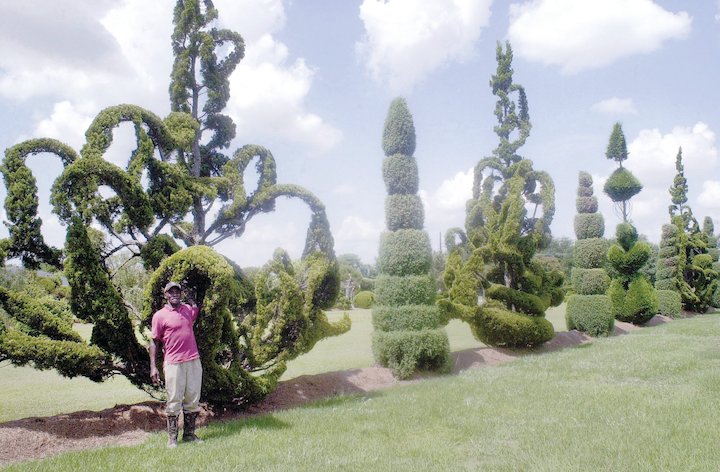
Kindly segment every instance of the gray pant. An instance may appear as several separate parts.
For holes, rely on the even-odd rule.
[[[200,359],[193,360],[177,364],[164,364],[165,381],[167,393],[167,400],[165,410],[167,416],[177,416],[181,411],[192,412],[196,412],[200,410],[199,403],[202,381],[202,367]]]

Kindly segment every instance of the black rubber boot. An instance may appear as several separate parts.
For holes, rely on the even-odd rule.
[[[185,442],[193,442],[200,443],[204,442],[195,434],[195,428],[198,412],[183,412],[184,422],[184,426],[182,440]]]
[[[173,448],[177,447],[178,431],[178,415],[173,416],[167,415],[167,425],[168,439],[167,448]]]

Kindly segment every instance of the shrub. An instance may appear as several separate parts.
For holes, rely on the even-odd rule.
[[[592,195],[590,196],[578,196],[576,199],[576,209],[579,214],[594,214],[598,208],[598,204],[597,197]]]
[[[601,295],[606,293],[610,283],[610,279],[605,270],[601,268],[586,269],[577,267],[572,269],[571,276],[572,284],[576,293],[582,295]]]
[[[341,310],[348,310],[352,308],[352,306],[350,300],[343,294],[342,294],[337,297],[335,304],[333,308]]]
[[[673,290],[667,290],[657,289],[656,292],[658,304],[658,314],[672,318],[677,318],[681,316],[682,302],[680,294]]]
[[[638,238],[638,234],[636,228],[632,224],[628,223],[619,223],[616,228],[616,236],[617,242],[626,252],[637,242]]]
[[[394,276],[382,274],[376,278],[375,287],[375,305],[387,305],[391,306],[433,304],[435,300],[437,290],[434,278],[430,275],[398,276]]]
[[[445,372],[449,372],[451,366],[449,362],[450,345],[445,330],[433,329],[434,330],[377,332],[373,337],[372,348],[375,359],[382,365],[387,365],[398,379],[407,379],[417,370],[427,370]]]
[[[410,155],[396,154],[386,158],[383,162],[383,178],[386,185],[388,195],[403,194],[417,194],[419,185],[417,161]]]
[[[580,239],[575,242],[574,251],[574,266],[582,268],[596,268],[604,266],[606,259],[606,255],[608,246],[608,242],[602,238],[589,238],[587,239]]]
[[[580,240],[592,238],[601,238],[603,235],[605,230],[603,214],[593,213],[582,213],[576,215],[574,221],[574,229],[577,239]]]
[[[555,334],[552,324],[543,317],[534,317],[512,312],[496,305],[486,305],[478,308],[470,326],[474,336],[483,343],[494,346],[502,346],[512,348],[517,347],[521,348],[537,346],[552,339]]]
[[[634,175],[626,168],[620,167],[611,174],[604,185],[604,192],[615,202],[627,201],[642,190],[642,185]]]
[[[651,248],[647,243],[641,242],[636,242],[629,250],[621,248],[620,245],[615,244],[608,249],[607,257],[612,266],[617,272],[626,276],[630,276],[637,273],[649,259],[651,252]]]
[[[658,307],[657,298],[653,287],[648,280],[641,276],[631,281],[626,291],[623,287],[622,281],[614,279],[611,283],[608,293],[612,301],[613,317],[620,321],[629,322],[638,325],[642,325],[651,319],[658,312]]]
[[[424,212],[422,202],[419,196],[414,194],[409,195],[405,194],[397,194],[393,195],[387,195],[385,203],[385,216],[387,229],[393,231],[403,229],[415,229],[422,230],[424,223]]]
[[[378,269],[381,273],[389,275],[417,275],[429,273],[432,263],[432,251],[429,237],[425,231],[414,229],[404,229],[402,230],[383,232],[380,239],[379,250],[377,261]]]
[[[426,329],[433,329],[438,328],[446,324],[447,320],[445,320],[437,306],[433,305],[406,305],[394,307],[376,305],[372,311],[372,318],[374,329],[380,331],[418,331]]]
[[[547,307],[538,296],[528,293],[506,287],[502,285],[494,284],[486,290],[486,297],[503,302],[507,306],[514,306],[515,310],[531,316],[543,316]]]
[[[353,302],[354,302],[355,307],[365,309],[372,307],[374,301],[374,297],[373,292],[364,290],[357,293],[354,298]]]
[[[614,327],[614,318],[612,313],[610,297],[606,295],[595,294],[597,295],[574,295],[568,298],[566,309],[566,322],[568,330],[576,330],[584,332],[592,336],[606,336],[610,334]]]

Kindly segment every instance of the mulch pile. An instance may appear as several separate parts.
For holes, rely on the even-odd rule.
[[[150,434],[165,429],[163,403],[151,401],[132,405],[120,405],[101,411],[82,411],[49,417],[35,417],[0,423],[0,466],[15,462],[54,455],[67,451],[110,446],[141,444]],[[198,419],[198,425],[204,425],[211,421],[239,418],[295,407],[317,400],[340,395],[369,392],[422,380],[422,376],[410,381],[400,381],[394,378],[389,369],[378,367],[371,367],[313,375],[306,375],[280,382],[278,388],[262,402],[243,412],[228,412],[216,413],[204,408]],[[452,353],[453,374],[464,370],[480,368],[510,361],[526,353],[500,348],[481,347]],[[589,342],[592,338],[578,331],[558,332],[554,339],[533,350],[532,354],[554,351],[567,347]],[[615,334],[623,334],[638,327],[627,323],[615,322]],[[666,322],[671,319],[657,315],[645,326],[652,326]]]

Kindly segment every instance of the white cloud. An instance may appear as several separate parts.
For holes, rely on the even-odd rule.
[[[429,192],[423,189],[419,191],[425,212],[425,227],[433,242],[438,235],[442,238],[447,230],[454,227],[464,228],[465,219],[466,203],[472,196],[472,188],[474,176],[474,169],[470,167],[469,171],[456,173],[453,177],[443,181],[436,190]],[[433,248],[438,249],[434,241]]]
[[[716,210],[720,209],[720,181],[712,180],[703,182],[702,191],[698,197],[698,202],[706,208]]]
[[[386,83],[395,91],[406,91],[436,69],[450,62],[467,60],[473,53],[474,46],[483,28],[489,24],[491,0],[426,0],[419,2],[412,0],[392,0],[386,1],[364,0],[360,8],[360,17],[365,27],[365,37],[355,47],[375,80]]]
[[[95,108],[94,104],[90,103],[83,105],[77,105],[69,101],[57,102],[53,107],[53,111],[49,117],[44,118],[39,121],[33,134],[38,137],[46,137],[58,139],[79,151],[85,141],[84,131],[88,128],[92,121]]]
[[[380,233],[384,230],[384,225],[379,222],[369,220],[356,216],[347,216],[343,219],[339,229],[333,229],[333,233],[335,242],[335,250],[336,254],[352,253],[357,255],[365,262],[371,263],[375,260],[377,253]]]
[[[526,59],[560,67],[563,73],[576,73],[584,70],[601,68],[623,58],[639,54],[646,54],[659,49],[665,41],[672,39],[685,39],[690,32],[692,19],[686,12],[671,13],[650,0],[609,0],[590,2],[580,2],[573,0],[534,0],[511,4],[510,10],[510,24],[508,36],[518,56]]]
[[[605,114],[637,114],[638,112],[632,99],[628,98],[622,99],[617,97],[613,97],[609,99],[603,100],[592,105],[591,109],[594,111]]]

